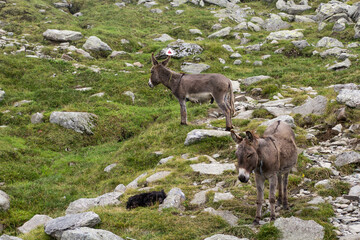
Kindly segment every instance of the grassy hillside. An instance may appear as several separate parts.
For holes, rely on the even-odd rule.
[[[192,197],[200,188],[194,185],[209,177],[194,173],[190,167],[190,161],[182,160],[181,155],[187,153],[191,156],[220,154],[220,159],[235,163],[234,144],[230,138],[211,139],[188,147],[183,144],[188,132],[196,128],[206,128],[205,124],[196,125],[195,120],[204,119],[217,105],[188,103],[188,121],[194,124],[180,126],[179,104],[169,90],[162,86],[151,89],[147,86],[151,65],[150,57],[153,52],[157,53],[169,43],[156,42],[152,39],[165,33],[174,38],[197,43],[205,50],[197,56],[198,60],[189,57],[171,60],[169,67],[178,72],[183,61],[207,63],[211,68],[205,72],[221,73],[233,80],[258,75],[270,75],[272,79],[241,89],[248,92],[254,87],[262,87],[269,98],[278,93],[302,102],[307,94],[282,90],[281,85],[289,85],[293,87],[310,86],[330,99],[335,99],[336,93],[324,87],[337,83],[359,83],[360,68],[358,61],[352,61],[352,66],[345,71],[327,71],[325,65],[334,63],[334,57],[324,59],[319,56],[311,56],[316,47],[310,46],[299,52],[291,43],[282,42],[277,45],[265,43],[261,51],[249,53],[242,49],[236,50],[243,56],[241,65],[236,66],[221,45],[228,44],[234,48],[241,43],[231,35],[222,40],[206,38],[215,31],[210,28],[219,21],[210,11],[222,9],[214,5],[206,5],[202,8],[189,3],[173,9],[166,0],[160,0],[155,8],[163,10],[162,14],[151,13],[147,7],[131,2],[122,8],[116,7],[113,0],[73,0],[72,14],[81,10],[83,16],[75,17],[54,7],[51,0],[10,0],[0,11],[0,28],[13,33],[16,40],[25,39],[29,44],[29,50],[36,50],[36,44],[44,46],[41,51],[53,59],[35,59],[26,57],[27,53],[13,54],[20,46],[8,46],[0,48],[0,88],[6,92],[4,100],[0,102],[0,127],[0,145],[0,184],[0,188],[12,197],[10,211],[0,213],[0,221],[6,234],[16,235],[16,229],[36,214],[46,214],[52,217],[62,216],[70,202],[80,198],[97,196],[112,191],[119,184],[127,184],[144,172],[152,173],[161,170],[171,170],[171,175],[165,180],[151,184],[154,189],[168,191],[175,186],[181,188],[186,195],[185,212],[181,213],[175,210],[157,212],[157,206],[125,211],[125,202],[136,190],[127,191],[121,198],[121,206],[93,209],[100,215],[102,222],[98,227],[112,232],[124,238],[145,239],[202,239],[215,233],[226,233],[254,239],[269,239],[266,231],[272,232],[274,227],[266,225],[256,230],[248,226],[252,221],[255,214],[256,188],[252,185],[237,185],[235,171],[214,178],[216,182],[225,181],[226,188],[234,194],[235,200],[212,204],[213,192],[208,193],[208,206],[230,210],[241,219],[239,227],[231,227],[222,219],[205,213],[190,204]],[[95,57],[92,61],[77,54],[70,55],[76,60],[68,62],[61,60],[62,50],[54,51],[55,44],[44,39],[42,33],[48,29],[59,29],[79,31],[86,37],[97,36],[115,50],[129,53],[113,59],[100,54],[91,54]],[[49,118],[52,111],[70,111],[95,113],[98,117],[94,135],[81,134],[50,123]],[[327,218],[334,214],[330,204],[322,204],[318,211],[297,212],[305,207],[306,200],[290,198],[291,210],[280,212],[284,216],[298,215],[304,219],[313,219],[326,227],[326,239],[335,239],[335,235]],[[333,33],[331,23],[321,32],[316,31],[318,24],[292,23],[291,29],[302,28],[305,38],[310,44],[314,44],[323,36],[333,36],[345,44],[353,42],[353,27],[349,25],[343,33]],[[290,176],[290,192],[296,192],[304,176],[314,179],[321,174],[309,172],[305,167],[308,160],[300,154],[298,172]],[[241,6],[246,5],[254,9],[256,16],[264,16],[269,13],[277,13],[275,5],[260,1],[245,1]],[[235,120],[234,125],[241,130],[256,129],[260,122],[256,120]],[[329,105],[326,116],[316,121],[330,125],[334,123],[334,109],[340,107],[336,102]],[[262,43],[268,35],[266,31],[250,32],[250,44]],[[41,228],[21,237],[25,239],[50,239]],[[35,112],[42,112],[46,118],[42,124],[31,124],[30,119]],[[359,122],[360,110],[348,109],[349,115],[348,124]],[[299,126],[296,130],[299,146],[307,147],[304,130]],[[193,28],[201,29],[204,39],[199,41],[188,31]],[[263,66],[255,66],[251,63],[270,53],[272,58],[263,61]],[[158,167],[158,160],[171,155],[175,156],[174,160]],[[125,63],[142,62],[143,68],[127,67]],[[104,167],[117,162],[116,167],[109,173],[104,172]],[[222,27],[238,25],[226,18],[222,23]],[[85,42],[84,38],[71,44],[80,49]],[[31,99],[30,103],[15,107],[14,102]],[[135,102],[125,95],[124,91],[132,91],[135,95]],[[272,54],[278,47],[285,47],[285,54]],[[213,126],[224,126],[224,120],[213,120]],[[87,68],[94,65],[102,69],[98,74]],[[76,91],[77,87],[92,87],[90,91]],[[90,97],[98,92],[105,92],[104,97]],[[360,48],[352,49],[352,54],[360,54]],[[224,58],[227,68],[219,62],[218,58]],[[153,153],[160,150],[164,152],[161,157]],[[80,63],[85,67],[76,68],[73,63]],[[185,10],[181,15],[174,12],[178,9]],[[314,181],[307,186],[314,190]],[[122,43],[120,39],[127,39],[130,43]],[[314,10],[319,2],[313,4]],[[349,186],[339,186],[345,189]]]

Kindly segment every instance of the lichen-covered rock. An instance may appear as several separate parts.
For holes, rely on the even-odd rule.
[[[310,114],[313,114],[320,115],[324,114],[326,109],[327,103],[327,98],[323,96],[320,95],[312,99],[310,98],[308,98],[304,104],[293,109],[293,113],[297,114],[301,114],[303,116]]]
[[[112,51],[112,50],[107,44],[97,37],[95,36],[90,36],[87,40],[83,46],[84,49],[92,51]]]
[[[163,202],[163,203],[159,205],[159,210],[160,210],[168,208],[175,208],[180,210],[181,211],[185,210],[185,208],[182,204],[185,200],[186,199],[185,195],[180,188],[172,188],[167,194],[167,196]]]
[[[95,126],[95,119],[98,117],[94,114],[83,112],[52,112],[50,116],[50,123],[52,123],[57,124],[68,129],[71,129],[77,132],[82,133],[93,134],[92,130]]]
[[[346,104],[347,106],[360,109],[360,90],[356,90],[344,89],[342,90],[341,90],[336,99],[338,103]]]
[[[302,5],[298,5],[293,2],[295,1],[292,1],[278,0],[276,4],[276,8],[279,9],[279,10],[293,15],[300,14],[305,11],[311,9],[311,6],[310,6],[306,4]]]
[[[122,240],[124,239],[120,237],[111,232],[104,230],[100,229],[96,229],[85,227],[81,227],[73,230],[69,230],[64,232],[62,235],[61,240],[112,240]]]
[[[160,37],[152,39],[155,41],[157,41],[164,42],[174,40],[172,37],[167,34],[162,34]]]
[[[79,32],[67,30],[48,29],[43,33],[43,35],[45,39],[54,41],[61,42],[75,41],[79,40],[83,38],[83,35]]]
[[[230,132],[226,131],[214,130],[198,129],[194,129],[188,133],[186,139],[184,143],[184,145],[189,145],[200,141],[203,139],[211,137],[219,137],[230,136]]]
[[[174,55],[171,57],[176,58],[180,58],[198,54],[202,53],[203,49],[198,45],[193,43],[187,43],[182,40],[178,40],[169,44],[168,44],[167,48],[162,49],[158,57],[162,58],[167,56],[166,53],[167,49],[170,48],[174,51]]]
[[[268,18],[270,19],[266,19],[264,23],[261,25],[264,30],[269,31],[277,31],[290,28],[291,26],[290,24],[284,21],[280,18],[281,19],[275,18]]]
[[[33,114],[31,117],[31,123],[34,124],[38,124],[43,122],[44,117],[42,113],[36,112],[38,113]]]
[[[316,47],[324,47],[329,48],[338,47],[342,48],[344,47],[343,43],[342,43],[338,40],[334,38],[328,37],[324,37],[317,42]]]
[[[235,168],[235,164],[231,163],[223,163],[225,164],[217,163],[208,163],[210,164],[204,163],[200,163],[196,164],[193,164],[189,166],[194,170],[192,171],[198,172],[201,174],[222,175],[224,171],[235,171],[236,167]]]
[[[293,117],[292,117],[288,115],[282,115],[280,116],[275,118],[264,122],[260,124],[262,125],[259,126],[269,126],[273,123],[279,120],[284,122],[286,123],[293,128],[295,128],[296,125],[295,124]]]
[[[204,240],[249,240],[246,238],[239,238],[235,236],[221,234],[218,234],[214,235],[210,237],[205,238]]]
[[[284,30],[275,32],[271,32],[267,38],[265,39],[270,40],[287,40],[298,39],[302,39],[304,36],[300,29],[297,29],[293,30]]]

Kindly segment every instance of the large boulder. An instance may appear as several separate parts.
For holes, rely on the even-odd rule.
[[[235,168],[235,164],[231,163],[226,163],[222,164],[218,163],[209,163],[211,164],[203,163],[199,163],[197,164],[193,164],[189,166],[194,170],[192,171],[198,172],[201,174],[222,175],[224,171],[235,171],[236,167]]]
[[[360,162],[360,154],[354,151],[350,151],[348,152],[344,152],[336,156],[335,165],[335,166],[340,167],[353,163],[357,163]]]
[[[260,124],[260,126],[267,126],[267,127],[271,125],[273,123],[280,120],[281,121],[282,121],[288,124],[290,127],[295,128],[296,125],[295,124],[293,117],[292,117],[289,115],[282,115],[280,116],[279,116],[270,120],[268,120]]]
[[[87,227],[81,227],[73,230],[69,230],[64,232],[62,235],[61,240],[76,240],[74,239],[83,240],[122,240],[124,239],[120,237],[111,232],[105,230],[89,228]]]
[[[202,53],[203,49],[198,45],[193,43],[187,43],[182,40],[178,40],[176,41],[171,43],[167,45],[167,48],[162,49],[158,57],[162,58],[167,56],[166,53],[167,49],[170,48],[174,51],[174,55],[171,57],[176,58],[180,58],[198,54]]]
[[[249,85],[271,78],[270,76],[259,75],[259,76],[248,77],[248,78],[243,79],[239,79],[238,81],[243,84],[248,86]]]
[[[159,205],[159,210],[165,209],[168,208],[175,208],[181,211],[185,210],[185,208],[182,204],[185,200],[186,199],[185,195],[180,188],[172,188],[167,194],[167,196],[163,202],[163,203]]]
[[[61,42],[75,41],[79,40],[83,38],[83,35],[79,32],[67,30],[48,29],[43,33],[43,35],[45,39],[54,41]]]
[[[93,36],[89,37],[83,46],[84,49],[92,51],[112,51],[112,50],[107,44],[97,37],[96,36]]]
[[[347,106],[355,108],[360,109],[360,90],[354,90],[345,89],[341,90],[336,99],[338,103],[346,104]]]
[[[194,129],[188,133],[184,143],[184,145],[189,145],[200,141],[206,138],[215,137],[219,137],[230,136],[230,132],[226,131],[215,130],[199,129]]]
[[[34,215],[31,219],[24,223],[21,227],[17,228],[18,231],[23,234],[26,234],[40,226],[43,226],[53,219],[53,218],[50,217],[46,215]]]
[[[295,217],[285,218],[282,217],[275,220],[274,226],[280,230],[282,234],[281,239],[284,240],[322,240],[324,237],[324,227],[312,220],[306,221]]]
[[[5,235],[0,236],[0,240],[21,240],[23,239],[16,237],[7,235],[3,234]]]
[[[172,173],[169,171],[160,171],[158,172],[157,172],[150,176],[146,179],[146,182],[149,183],[155,182],[165,178]]]
[[[340,62],[339,62],[328,67],[327,70],[331,70],[338,71],[346,69],[350,67],[351,66],[351,62],[347,57],[344,61]]]
[[[356,6],[351,6],[345,3],[338,1],[334,0],[336,1],[330,1],[327,3],[320,3],[319,7],[316,10],[316,18],[320,21],[324,21],[324,20],[332,22],[336,21],[339,18],[344,16],[350,19],[349,16],[352,16],[353,14],[356,10]]]
[[[238,218],[229,211],[225,210],[226,211],[218,210],[213,209],[215,208],[210,207],[205,209],[204,208],[204,212],[208,212],[209,214],[219,216],[225,220],[230,226],[236,226],[238,221]]]
[[[295,4],[294,1],[292,1],[278,0],[276,4],[276,8],[279,9],[279,10],[293,15],[300,14],[305,11],[311,9],[311,8],[307,3],[307,1],[306,0],[306,4],[300,5]]]
[[[65,128],[74,130],[75,131],[81,133],[93,134],[92,130],[95,126],[95,119],[98,117],[94,114],[83,112],[52,112],[50,116],[50,123],[52,123],[57,124]]]
[[[229,32],[233,29],[231,27],[228,27],[224,28],[208,36],[208,38],[216,38],[228,36],[231,33]]]
[[[296,29],[294,30],[284,30],[275,32],[271,32],[266,39],[269,40],[289,40],[298,39],[302,39],[304,36],[300,29]]]
[[[268,18],[270,19],[266,19],[264,23],[261,25],[264,30],[269,31],[277,31],[290,28],[291,26],[290,24],[284,21],[280,18]]]
[[[200,63],[198,64],[194,63],[184,62],[181,67],[181,70],[187,73],[194,74],[198,74],[204,71],[205,71],[210,68],[210,66],[206,64]]]
[[[334,38],[328,37],[324,37],[318,41],[316,45],[316,47],[324,47],[329,48],[338,47],[342,48],[344,47],[343,43],[338,40]]]
[[[303,105],[295,107],[292,112],[296,114],[300,114],[303,116],[310,114],[313,114],[320,115],[324,114],[327,106],[327,98],[323,96],[320,95],[312,99],[310,98],[309,97]]]
[[[81,227],[92,227],[100,223],[101,221],[100,217],[95,213],[93,212],[86,212],[84,213],[74,214],[70,214],[65,216],[56,218],[48,222],[45,226],[45,233],[59,240],[60,240],[64,231],[71,230]]]
[[[10,207],[10,198],[4,191],[0,190],[0,211],[7,211]]]
[[[333,86],[335,92],[339,93],[341,90],[346,89],[353,90],[357,90],[359,89],[358,85],[357,85],[354,83],[349,83],[347,84],[337,84]]]

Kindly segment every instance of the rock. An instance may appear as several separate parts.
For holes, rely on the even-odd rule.
[[[98,117],[94,114],[83,112],[52,112],[50,116],[50,123],[58,124],[59,125],[65,128],[74,130],[75,131],[80,133],[93,134],[92,130],[95,126],[94,120]]]
[[[127,52],[123,51],[113,51],[110,55],[109,57],[112,58],[125,55],[128,54]]]
[[[355,108],[360,109],[360,90],[354,90],[345,89],[341,90],[336,99],[339,103],[347,105],[347,106]]]
[[[360,37],[360,18],[355,25],[354,28],[355,33],[354,37],[355,39],[359,39]]]
[[[0,240],[21,240],[23,239],[16,237],[7,235],[3,234],[5,235],[0,236]]]
[[[343,18],[339,19],[338,19],[334,25],[333,27],[333,31],[336,32],[340,32],[346,29],[346,25],[347,21]]]
[[[43,122],[44,121],[44,117],[42,113],[36,112],[38,113],[33,114],[31,117],[31,123],[34,124],[38,124]]]
[[[269,126],[273,123],[279,120],[284,122],[286,123],[293,128],[295,128],[295,124],[294,120],[291,116],[287,115],[282,115],[280,116],[275,118],[264,122],[259,125],[262,126]]]
[[[355,196],[360,197],[360,185],[357,185],[353,186],[350,190],[348,195],[351,196]]]
[[[129,91],[126,91],[122,94],[128,96],[131,98],[133,105],[135,102],[135,94],[133,92]]]
[[[325,201],[321,196],[317,196],[319,197],[316,197],[310,201],[308,202],[307,203],[311,205],[315,205],[323,203],[325,203]]]
[[[230,45],[224,44],[222,46],[226,51],[230,52],[234,52],[234,51]]]
[[[185,200],[186,199],[185,195],[180,188],[172,188],[167,194],[167,196],[163,202],[163,203],[159,205],[159,210],[160,210],[168,208],[175,208],[181,211],[185,210],[185,207],[181,205]]]
[[[360,234],[355,234],[357,235],[352,235],[342,236],[338,239],[340,240],[359,240],[360,238]]]
[[[112,51],[112,49],[105,43],[98,38],[99,37],[94,36],[90,36],[86,41],[84,45],[83,46],[84,49],[91,51]]]
[[[300,14],[303,12],[308,10],[312,7],[306,4],[302,5],[298,5],[293,2],[295,1],[291,1],[279,0],[276,3],[276,8],[279,9],[279,10],[293,15]]]
[[[231,213],[230,211],[226,211],[216,210],[210,207],[205,209],[204,208],[204,212],[207,212],[211,214],[212,215],[220,216],[222,218],[231,226],[236,226],[238,221],[238,218]]]
[[[230,80],[232,84],[232,89],[234,93],[241,92],[240,85],[241,84],[237,81],[234,81]]]
[[[219,189],[216,187],[214,188],[213,188],[201,191],[195,194],[193,199],[191,200],[190,204],[196,205],[200,206],[205,204],[206,202],[206,194],[211,191],[216,191]]]
[[[320,3],[319,7],[316,10],[316,18],[320,21],[325,21],[323,20],[330,21],[336,21],[337,19],[335,16],[339,15],[344,16],[348,18],[348,15],[350,15],[350,12],[353,11],[351,6],[345,3],[343,3],[339,1],[330,1],[327,3]]]
[[[5,95],[5,91],[1,90],[0,91],[0,102],[4,99]]]
[[[31,100],[22,100],[17,102],[16,102],[12,105],[15,107],[19,107],[25,104],[31,103],[33,101]]]
[[[191,29],[188,31],[192,34],[195,34],[202,35],[202,32],[198,29]]]
[[[246,238],[239,238],[234,236],[221,234],[218,234],[214,235],[210,237],[205,238],[204,240],[249,240]]]
[[[10,198],[4,191],[0,190],[0,211],[7,211],[10,207]]]
[[[104,168],[104,171],[109,173],[113,168],[117,166],[117,163],[112,163],[114,164],[111,164]]]
[[[76,49],[75,52],[82,55],[84,57],[89,59],[93,59],[93,58],[89,53],[82,49]]]
[[[149,183],[155,182],[164,178],[171,174],[171,172],[169,171],[161,171],[159,172],[158,172],[152,175],[146,179],[146,182]]]
[[[292,41],[292,44],[296,47],[301,50],[311,45],[305,40],[299,40],[297,41]]]
[[[353,163],[357,163],[360,162],[360,154],[354,151],[350,151],[348,152],[344,152],[336,156],[335,166],[340,167]]]
[[[300,16],[296,15],[294,20],[296,21],[294,22],[309,23],[316,23],[314,20],[305,16]]]
[[[260,76],[257,76],[249,77],[245,79],[239,79],[239,81],[243,84],[248,86],[249,85],[265,80],[271,78],[270,76],[258,75]]]
[[[192,171],[198,172],[201,174],[206,174],[219,175],[223,174],[224,171],[235,171],[236,168],[234,164],[232,163],[221,164],[219,163],[212,163],[208,164],[204,163],[200,163],[196,164],[193,164],[189,166],[194,170]]]
[[[204,71],[205,71],[210,68],[210,66],[206,64],[200,63],[198,64],[194,63],[184,62],[181,66],[181,70],[187,73],[194,74],[198,74]]]
[[[234,197],[230,192],[226,193],[222,193],[216,192],[214,196],[214,202],[224,201],[233,199]]]
[[[143,173],[130,183],[126,186],[126,189],[131,189],[138,188],[138,181],[143,178],[147,175],[147,173]]]
[[[254,61],[253,65],[256,66],[262,66],[263,64],[263,62],[261,61]]]
[[[334,70],[336,71],[343,70],[350,67],[351,65],[351,61],[348,59],[345,60],[345,61],[337,63],[333,65],[328,67],[327,70]]]
[[[326,189],[330,189],[331,187],[331,183],[329,179],[326,179],[322,180],[318,182],[314,185],[316,187],[321,186],[325,188]]]
[[[262,27],[265,31],[269,31],[274,32],[272,31],[277,31],[290,28],[291,26],[290,24],[284,21],[280,18],[281,19],[268,18],[270,19],[266,19],[264,23],[261,25]]]
[[[342,54],[344,53],[348,53],[349,51],[350,50],[339,48],[340,47],[335,47],[324,51],[325,52],[320,53],[320,56],[324,58],[329,56],[333,56],[338,57]]]
[[[119,192],[124,193],[126,191],[126,187],[122,184],[120,184],[117,186],[116,187],[114,190],[114,192]]]
[[[332,128],[333,131],[337,133],[340,133],[342,130],[342,125],[340,124],[338,124]]]
[[[208,36],[208,38],[216,38],[228,36],[231,33],[229,32],[233,29],[231,27],[228,27],[224,28]]]
[[[299,31],[301,30],[300,29],[296,29],[294,30],[284,30],[275,32],[271,32],[266,39],[269,40],[285,40],[300,39],[304,37],[303,33]]]
[[[59,8],[70,8],[71,6],[71,4],[70,4],[65,1],[66,2],[62,2],[54,3],[54,7]]]
[[[241,58],[242,56],[242,55],[238,53],[234,53],[230,55],[230,58]]]
[[[124,239],[108,231],[99,229],[95,229],[86,227],[81,227],[73,230],[69,230],[64,232],[62,235],[61,240],[73,240],[77,239],[86,240],[122,240]]]
[[[74,214],[70,214],[62,217],[56,218],[48,222],[45,226],[45,233],[59,240],[60,240],[64,231],[71,230],[81,227],[92,227],[96,225],[101,222],[101,220],[97,214],[93,212],[86,212],[84,213]]]
[[[274,226],[278,228],[281,232],[283,236],[279,239],[288,240],[318,240],[323,239],[324,235],[324,227],[312,220],[306,221],[292,216],[292,217],[288,218],[284,218],[282,217],[275,220]]]
[[[292,111],[295,114],[300,114],[303,116],[310,114],[313,114],[320,115],[324,114],[326,109],[327,103],[327,98],[323,96],[320,95],[312,99],[310,98],[309,97],[303,105],[295,107]]]
[[[354,234],[359,233],[360,233],[360,224],[355,224],[353,225],[349,225],[349,231]]]
[[[215,130],[199,129],[194,129],[188,133],[186,139],[184,143],[184,145],[189,145],[200,141],[206,138],[213,137],[219,137],[230,136],[230,132],[226,131]]]
[[[21,227],[17,228],[18,231],[23,234],[26,234],[40,226],[42,226],[46,225],[49,221],[54,219],[46,215],[34,215],[30,220],[24,223]]]
[[[160,37],[152,39],[155,41],[157,41],[164,42],[174,40],[172,37],[167,34],[162,34]]]
[[[251,119],[252,117],[253,111],[255,110],[247,110],[249,111],[242,112],[235,116],[234,119]]]
[[[87,211],[91,208],[98,206],[119,205],[121,202],[117,199],[124,193],[123,192],[119,192],[114,192],[106,193],[96,198],[81,198],[70,203],[67,209],[66,210],[66,214],[74,214],[83,212]]]
[[[79,40],[83,38],[83,35],[79,32],[67,30],[48,29],[43,33],[43,36],[45,39],[54,41],[61,42],[75,41]]]
[[[344,89],[353,90],[358,90],[358,85],[357,85],[353,83],[350,83],[346,84],[337,84],[333,86],[335,92],[339,93],[340,91]]]
[[[247,25],[250,30],[257,32],[261,31],[261,27],[258,25],[251,22],[250,23],[249,21]]]
[[[166,52],[168,48],[171,48],[174,52],[173,58],[180,58],[198,54],[202,53],[203,50],[199,45],[191,43],[186,43],[182,40],[178,40],[176,41],[171,43],[167,45],[167,48],[162,49],[158,57],[162,58],[163,57],[167,57]]]
[[[91,97],[102,97],[106,94],[103,92],[99,92],[101,93],[97,93],[90,96]]]
[[[338,47],[342,48],[344,47],[343,43],[342,43],[338,40],[334,38],[328,37],[324,37],[317,42],[316,47],[324,47],[329,48]]]
[[[258,51],[262,50],[261,49],[262,44],[256,44],[252,45],[249,45],[244,48],[247,52]]]
[[[242,61],[238,59],[234,61],[233,64],[235,65],[239,65],[243,62]]]

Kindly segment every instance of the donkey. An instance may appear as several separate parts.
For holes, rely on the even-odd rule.
[[[148,83],[149,87],[153,88],[155,86],[161,83],[172,91],[172,92],[178,100],[180,105],[181,121],[182,126],[187,124],[186,99],[211,95],[215,100],[222,111],[226,118],[226,131],[230,131],[232,127],[231,117],[234,113],[234,98],[231,80],[220,74],[183,74],[175,72],[166,67],[170,59],[170,55],[165,61],[159,63],[152,53],[152,61],[151,76]]]
[[[288,178],[289,171],[297,164],[297,149],[295,141],[295,134],[289,125],[280,121],[276,121],[267,128],[262,138],[257,137],[253,132],[246,131],[246,136],[244,139],[231,130],[231,135],[233,139],[238,145],[236,153],[238,161],[238,179],[244,183],[248,182],[251,172],[255,171],[255,176],[257,192],[257,203],[256,217],[254,221],[255,225],[259,224],[261,217],[261,211],[264,195],[264,185],[265,179],[269,179],[270,190],[269,197],[270,202],[271,220],[275,220],[275,194],[277,183],[278,185],[278,205],[282,204],[284,209],[289,209],[288,204],[287,192]]]

